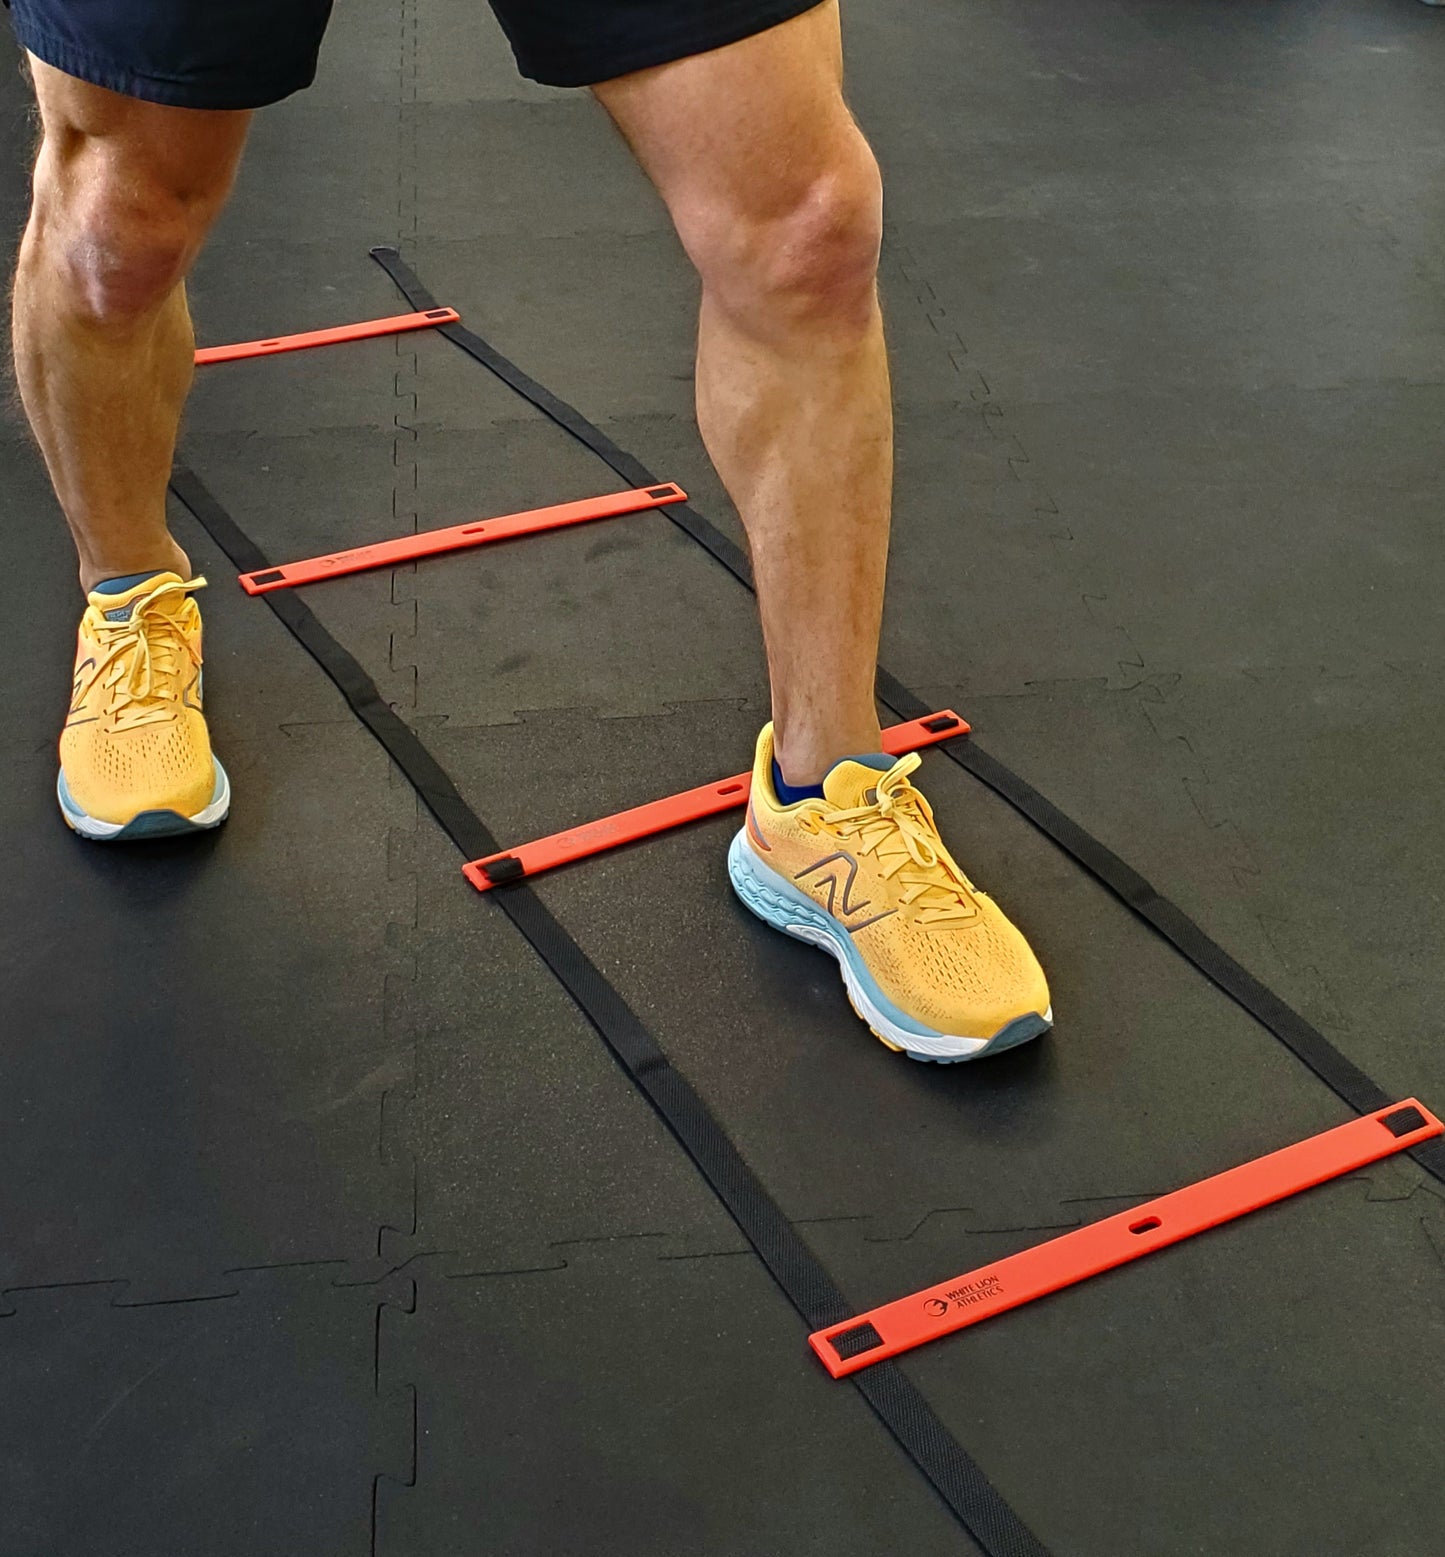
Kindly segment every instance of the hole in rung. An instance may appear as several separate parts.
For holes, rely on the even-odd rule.
[[[444,308],[426,312],[426,317],[433,319],[442,318],[446,318],[450,316],[450,310]]]
[[[733,783],[718,787],[717,792],[719,796],[727,796],[740,793],[744,790],[745,786],[739,783]]]
[[[479,524],[463,527],[462,533],[469,535],[473,535],[483,533],[486,528],[485,524]]]
[[[1158,1228],[1162,1225],[1159,1217],[1150,1217],[1129,1225],[1130,1234],[1140,1235]]]
[[[1426,1121],[1419,1109],[1413,1106],[1406,1106],[1391,1112],[1383,1117],[1382,1122],[1397,1139],[1425,1127]]]
[[[839,1359],[847,1360],[866,1352],[880,1347],[884,1344],[882,1338],[871,1323],[864,1322],[849,1329],[835,1333],[828,1339]]]

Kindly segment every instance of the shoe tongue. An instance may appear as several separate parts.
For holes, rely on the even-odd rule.
[[[881,775],[893,767],[895,759],[883,754],[872,754],[864,756],[847,758],[834,765],[823,779],[824,798],[837,809],[855,809],[875,803],[876,796],[873,792]]]
[[[88,597],[89,604],[108,622],[121,624],[130,622],[136,601],[147,595],[162,584],[183,582],[178,575],[168,571],[148,575],[121,591],[109,592],[102,590],[92,591]],[[157,602],[157,609],[174,612],[180,609],[186,597],[178,593]]]

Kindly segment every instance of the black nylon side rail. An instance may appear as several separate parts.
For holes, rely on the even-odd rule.
[[[646,1096],[721,1201],[811,1331],[841,1322],[855,1310],[782,1212],[690,1083],[679,1073],[627,1003],[524,881],[489,894],[571,995],[636,1087]],[[884,1363],[851,1381],[988,1557],[1051,1557],[1046,1547],[1030,1531],[895,1363]],[[359,662],[331,635],[295,591],[279,591],[261,597],[318,664],[416,790],[466,860],[496,853],[498,844],[422,740],[383,698]],[[192,471],[177,463],[170,490],[242,573],[264,570],[270,562]]]
[[[1194,966],[1267,1029],[1358,1113],[1369,1113],[1388,1104],[1392,1098],[1307,1021],[1246,970],[1192,920],[1121,859],[968,736],[942,744],[937,748],[1009,803],[1170,942]],[[633,487],[649,486],[658,480],[636,457],[621,448],[573,407],[542,386],[464,325],[440,326],[440,332],[598,456]],[[673,505],[663,511],[750,590],[754,588],[750,566],[744,553],[709,521],[686,505]],[[395,249],[377,246],[371,252],[415,310],[424,311],[439,305]],[[930,709],[880,664],[876,681],[878,699],[904,721],[924,716]],[[1407,1154],[1439,1181],[1445,1184],[1445,1139],[1436,1138]]]

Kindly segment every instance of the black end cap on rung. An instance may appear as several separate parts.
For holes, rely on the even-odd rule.
[[[1424,1127],[1427,1121],[1418,1108],[1411,1106],[1398,1109],[1382,1117],[1381,1122],[1397,1139]]]
[[[883,1345],[882,1338],[871,1323],[865,1323],[829,1337],[829,1343],[840,1359],[847,1360]]]
[[[923,721],[923,728],[932,733],[938,733],[944,730],[957,727],[961,724],[961,720],[954,716],[948,715],[938,715]]]
[[[251,583],[258,585],[269,584],[283,579],[285,575],[282,570],[272,570],[251,575]]]
[[[518,879],[525,875],[525,868],[520,860],[514,855],[507,855],[498,859],[484,863],[482,870],[489,883],[494,886]]]

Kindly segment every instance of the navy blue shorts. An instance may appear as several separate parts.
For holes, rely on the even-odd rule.
[[[7,0],[20,44],[39,59],[74,77],[145,101],[199,109],[252,109],[285,97],[311,84],[333,0]],[[762,31],[814,7],[821,0],[490,0],[524,75],[557,87],[586,85],[723,46]]]

